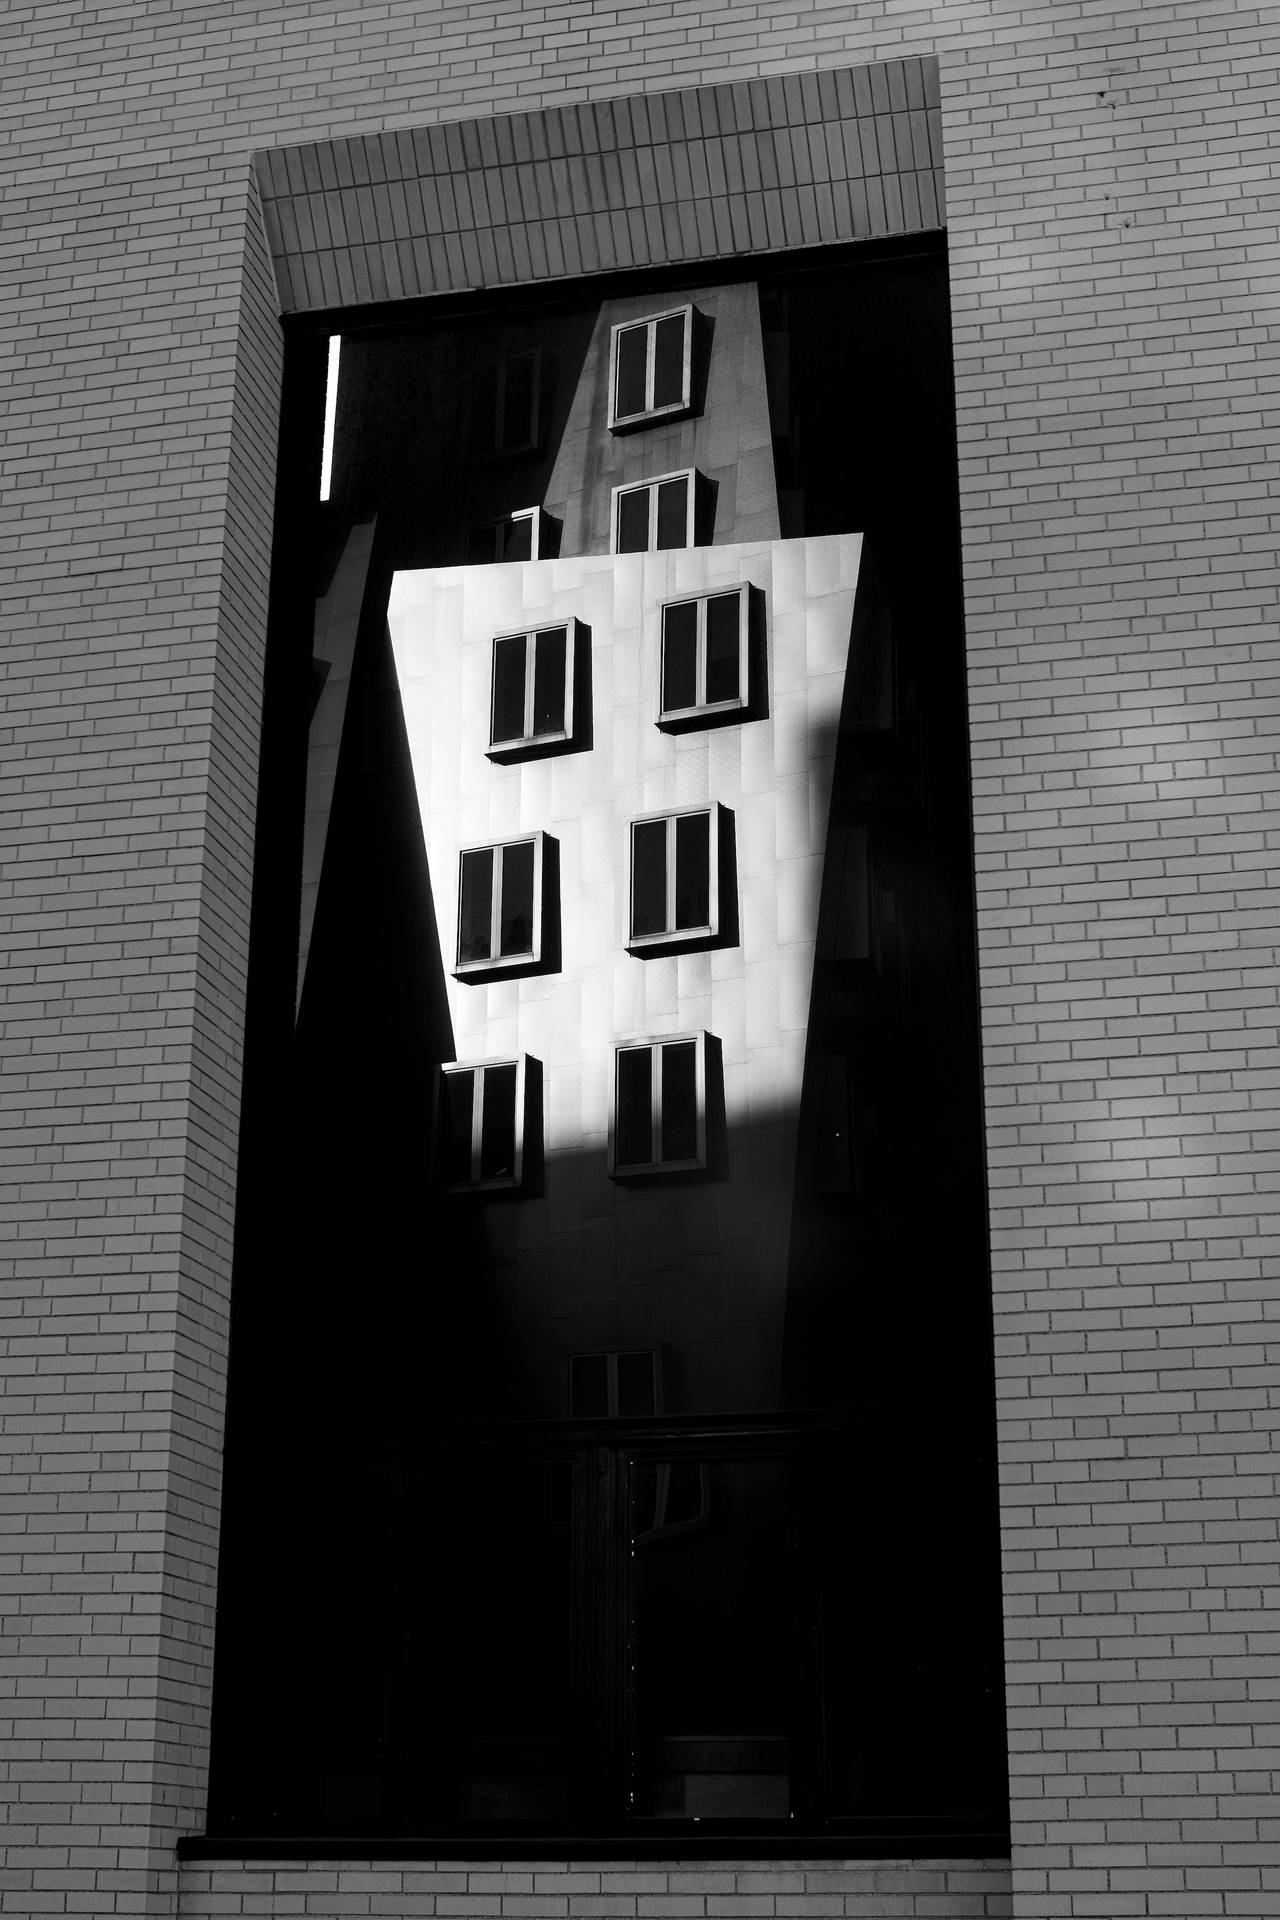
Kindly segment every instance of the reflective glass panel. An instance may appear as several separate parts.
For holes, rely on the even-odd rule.
[[[447,1185],[467,1183],[471,1178],[471,1150],[475,1076],[471,1070],[443,1075],[441,1163],[442,1176]]]
[[[668,606],[663,611],[662,708],[664,712],[677,712],[697,705],[697,602],[689,601]]]
[[[534,685],[533,735],[537,736],[564,731],[565,722],[567,629],[561,628],[541,631],[536,635]]]
[[[741,595],[736,593],[710,596],[707,603],[706,676],[706,702],[710,704],[737,699],[739,695],[739,667]]]
[[[488,564],[505,556],[501,552],[501,526],[491,524],[467,530],[466,539],[466,564]]]
[[[492,738],[493,744],[520,740],[524,734],[526,637],[520,635],[500,639],[495,643]]]
[[[576,1419],[600,1419],[609,1416],[608,1356],[604,1354],[575,1355],[570,1362],[570,1417]]]
[[[666,868],[667,822],[661,821],[636,823],[632,831],[632,937],[668,932]]]
[[[661,1158],[664,1162],[690,1160],[697,1158],[697,1115],[696,1042],[687,1042],[664,1046],[661,1050]]]
[[[517,1067],[513,1064],[484,1068],[479,1179],[484,1180],[513,1177],[515,1169],[516,1137],[516,1097]]]
[[[534,934],[534,885],[535,847],[531,841],[504,847],[502,864],[499,955],[503,958],[532,953]]]
[[[654,1355],[647,1351],[619,1353],[617,1357],[618,1411],[621,1418],[643,1417],[655,1413],[654,1372]]]
[[[505,365],[504,402],[500,450],[509,451],[531,446],[535,438],[535,355],[520,355]]]
[[[684,398],[684,361],[685,315],[663,318],[656,325],[653,407],[657,408],[679,404]]]
[[[649,540],[650,489],[645,487],[630,490],[619,497],[617,551],[622,553],[647,551]]]
[[[652,1056],[649,1048],[621,1050],[617,1058],[616,1160],[620,1167],[649,1165],[652,1159],[651,1091],[652,1087]]]
[[[682,478],[661,483],[658,487],[656,549],[661,550],[686,547],[689,543],[687,521],[688,479]]]
[[[647,326],[642,325],[625,329],[619,334],[617,343],[616,394],[615,416],[621,418],[646,411],[646,388]]]
[[[532,515],[526,514],[505,523],[501,526],[500,557],[504,562],[526,561],[532,558],[533,527],[534,523]]]
[[[491,958],[491,936],[493,853],[491,849],[481,849],[462,855],[458,964]]]
[[[690,930],[710,926],[710,818],[706,813],[678,817],[676,824],[676,903],[675,926],[676,930]]]
[[[799,1648],[793,1597],[785,1468],[781,1460],[672,1460],[636,1463],[633,1480],[633,1541],[636,1575],[635,1646],[635,1808],[640,1817],[718,1819],[786,1818],[790,1808],[791,1724]]]

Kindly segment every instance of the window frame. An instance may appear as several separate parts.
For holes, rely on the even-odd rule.
[[[439,1185],[445,1193],[464,1194],[515,1191],[523,1187],[525,1170],[528,1070],[528,1055],[521,1054],[496,1059],[442,1063],[438,1069],[435,1160]],[[513,1123],[514,1139],[513,1170],[511,1174],[484,1179],[478,1177],[481,1158],[485,1080],[490,1069],[516,1068]],[[445,1117],[446,1080],[465,1074],[473,1077],[471,1158],[472,1177],[464,1182],[450,1182],[443,1177],[443,1149],[446,1136]]]
[[[539,506],[527,507],[465,529],[464,541],[469,544],[473,537],[482,533],[497,534],[498,530],[519,521],[531,520],[531,545],[530,560],[537,560],[542,557],[543,535],[543,509]],[[463,564],[470,566],[527,564],[527,561],[516,561],[491,558],[487,560],[474,560],[464,559]]]
[[[488,977],[535,968],[541,964],[543,949],[543,900],[546,833],[540,829],[502,841],[477,844],[460,850],[457,871],[457,902],[455,918],[455,977],[465,979]],[[531,844],[534,849],[532,950],[501,956],[494,951],[499,944],[502,891],[502,871],[506,850]],[[463,888],[464,863],[469,856],[490,852],[494,857],[491,873],[490,913],[490,958],[465,961],[461,960]]]
[[[675,1174],[707,1173],[708,1169],[707,1136],[708,1032],[701,1030],[619,1042],[615,1045],[608,1136],[608,1176],[615,1181],[643,1180]],[[646,1162],[618,1162],[619,1070],[623,1054],[647,1051],[651,1057],[650,1098],[650,1146],[661,1152],[661,1081],[660,1054],[666,1047],[693,1043],[695,1050],[696,1149],[694,1157],[672,1160],[654,1158]]]
[[[571,1422],[592,1425],[605,1420],[616,1422],[620,1420],[649,1420],[663,1415],[662,1349],[657,1345],[606,1349],[590,1349],[571,1352],[568,1356],[568,1415]],[[650,1362],[653,1404],[652,1412],[645,1414],[622,1414],[620,1410],[619,1363],[623,1358],[635,1358],[642,1355]],[[575,1363],[587,1360],[603,1360],[606,1364],[606,1390],[607,1412],[599,1415],[585,1415],[575,1409],[573,1403],[573,1371]]]
[[[612,488],[610,526],[610,553],[624,558],[618,545],[620,510],[622,496],[643,491],[649,492],[648,538],[649,543],[645,548],[631,550],[632,554],[686,551],[697,545],[698,518],[697,507],[701,476],[695,467],[660,474],[644,480],[623,483]],[[682,547],[658,548],[653,544],[657,528],[656,504],[658,486],[676,480],[685,480],[687,484],[686,519],[686,539]]]
[[[609,367],[609,401],[608,424],[610,432],[621,432],[678,417],[693,410],[693,356],[694,310],[691,302],[614,324],[611,329]],[[678,317],[683,319],[682,387],[680,399],[658,406],[652,404],[655,376],[657,328],[661,322]],[[618,370],[622,335],[644,328],[646,336],[645,406],[635,413],[620,414],[618,410]]]
[[[723,810],[719,802],[645,815],[631,820],[628,827],[627,951],[642,953],[716,940],[720,932],[720,876]],[[676,851],[678,820],[706,814],[708,821],[708,922],[694,927],[677,928],[673,925],[678,882]],[[666,862],[666,886],[667,928],[658,933],[638,934],[634,931],[635,907],[635,829],[660,822],[667,825]]]
[[[750,635],[753,589],[749,582],[686,595],[662,603],[658,617],[657,726],[674,727],[703,718],[713,718],[745,712],[750,706]],[[739,693],[734,699],[711,702],[706,700],[707,632],[710,600],[730,597],[735,591],[739,598],[738,665]],[[695,689],[703,696],[691,706],[668,709],[664,704],[666,617],[669,609],[690,604],[697,606]]]
[[[534,346],[503,354],[487,366],[481,374],[473,375],[468,406],[468,435],[472,456],[484,460],[496,460],[536,451],[539,445],[541,398],[541,348]],[[529,436],[510,446],[503,445],[503,433],[508,403],[508,370],[524,360],[532,363]],[[492,418],[486,421],[486,430],[482,438],[476,431],[475,406],[478,381],[485,376],[492,376],[494,385]]]
[[[495,635],[492,640],[490,662],[489,740],[486,756],[495,760],[505,760],[532,754],[557,745],[571,744],[575,736],[574,694],[579,622],[571,615],[567,620],[551,621],[524,631]],[[536,734],[527,731],[532,722],[535,686],[535,659],[537,634],[562,630],[566,632],[565,653],[565,689],[562,728]],[[526,731],[520,736],[498,741],[494,739],[495,705],[497,686],[497,648],[504,642],[523,638],[526,646],[525,669],[524,715]]]

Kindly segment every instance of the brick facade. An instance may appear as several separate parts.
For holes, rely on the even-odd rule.
[[[967,4],[827,7],[481,9],[395,0],[383,10],[230,5],[87,17],[71,5],[11,8],[3,34],[25,138],[7,164],[10,473],[3,782],[7,980],[3,1274],[7,1314],[6,1859],[0,1912],[175,1913],[174,1839],[202,1825],[241,1026],[279,360],[276,296],[249,167],[254,149],[544,104],[936,51],[940,59],[956,357],[1000,1407],[1015,1914],[1033,1916],[1273,1912],[1275,1494],[1265,1309],[1280,1239],[1275,1222],[1274,711],[1274,200],[1264,156],[1279,37],[1265,10],[1229,5]],[[865,1870],[759,1891],[720,1867],[689,1868],[647,1898],[688,1897],[700,1912],[1000,1912],[1000,1869],[918,1867],[908,1889]],[[289,1869],[264,1895],[251,1869],[191,1865],[182,1871],[182,1911],[431,1911],[407,1868],[358,1889],[332,1869]],[[534,1911],[525,1868],[468,1910]],[[568,1910],[609,1913],[602,1875]]]

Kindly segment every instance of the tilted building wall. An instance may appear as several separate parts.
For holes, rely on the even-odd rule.
[[[1003,1477],[1015,1913],[1264,1913],[1276,1895],[1270,1814],[1275,1518],[1267,1309],[1275,1272],[1274,669],[1274,361],[1268,350],[1275,227],[1263,132],[1276,94],[1276,31],[1264,10],[1223,4],[866,7],[853,18],[816,8],[483,10],[397,1],[383,11],[227,6],[89,18],[69,4],[11,9],[3,32],[25,128],[5,185],[14,248],[5,722],[7,1446],[10,1450],[6,1911],[175,1912],[174,1838],[202,1826],[241,1029],[280,344],[270,263],[248,168],[253,149],[568,100],[936,51],[940,59],[955,341]],[[998,1912],[1000,1878],[917,1867],[907,1880],[665,1868],[643,1887],[495,1872],[463,1888],[407,1869],[190,1867],[181,1910],[425,1908],[425,1902],[687,1903],[702,1911],[869,1909],[893,1896]]]

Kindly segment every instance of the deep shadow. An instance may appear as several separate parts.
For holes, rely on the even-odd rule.
[[[713,1179],[629,1192],[612,1241],[603,1234],[604,1155],[542,1139],[523,1195],[461,1202],[432,1190],[431,1109],[437,1067],[454,1054],[440,949],[384,612],[392,570],[459,560],[467,527],[540,501],[591,334],[598,299],[364,328],[343,347],[349,381],[332,509],[292,507],[310,469],[284,467],[274,586],[238,1227],[209,1828],[243,1845],[258,1834],[283,1853],[406,1841],[421,1852],[591,1844],[635,1852],[651,1832],[679,1852],[718,1833],[737,1852],[991,1852],[1004,1807],[999,1608],[954,451],[944,260],[844,261],[817,272],[778,267],[762,291],[771,367],[785,369],[786,400],[773,409],[786,534],[868,530],[894,621],[855,669],[838,759],[802,1107],[729,1124],[722,1057],[707,1115]],[[760,1564],[764,1586],[794,1601],[798,1645],[725,1643],[761,1665],[770,1711],[787,1722],[787,1817],[636,1824],[624,1791],[638,1721],[629,1694],[629,1633],[640,1616],[626,1544],[627,1460],[646,1448],[700,1461],[786,1455],[786,1569]],[[353,515],[379,511],[301,1017],[292,1005],[311,597]],[[525,335],[531,310],[543,331],[546,435],[536,452],[468,465],[457,425],[470,361]],[[732,1217],[736,1158],[799,1130],[787,1272],[715,1268],[716,1237]],[[571,1428],[557,1383],[586,1326],[591,1347],[662,1349],[667,1410],[643,1430]],[[577,1194],[588,1227],[580,1266],[525,1251],[544,1244],[547,1211]],[[733,1501],[716,1496],[716,1595],[753,1575]],[[285,421],[303,440],[320,417],[323,371],[314,341],[293,341],[289,376],[308,403]],[[635,1253],[656,1217],[670,1258],[637,1277]],[[502,1723],[504,1692],[526,1719]]]

